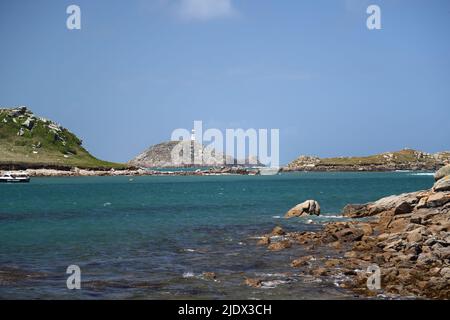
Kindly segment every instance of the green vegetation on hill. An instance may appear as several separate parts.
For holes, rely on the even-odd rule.
[[[9,109],[0,109],[0,166],[5,167],[41,168],[48,167],[75,167],[87,169],[122,169],[127,167],[127,165],[103,161],[94,157],[86,150],[82,146],[82,141],[75,135],[66,129],[55,123],[49,120],[35,116],[31,111],[24,107]]]
[[[286,169],[291,170],[318,170],[322,169],[327,170],[331,168],[337,169],[341,168],[350,170],[355,169],[364,169],[377,168],[383,170],[408,169],[415,170],[432,170],[440,167],[450,162],[450,152],[442,152],[434,154],[427,153],[411,149],[405,149],[395,152],[388,152],[369,156],[359,157],[344,157],[322,158],[307,156],[301,156],[287,165]]]

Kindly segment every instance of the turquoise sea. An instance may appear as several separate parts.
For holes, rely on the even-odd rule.
[[[346,203],[364,203],[388,195],[430,188],[434,182],[431,175],[402,172],[390,173],[288,173],[275,176],[223,176],[109,177],[33,178],[30,184],[0,184],[0,298],[39,299],[118,299],[164,299],[199,298],[228,299],[234,298],[255,299],[349,298],[353,296],[328,281],[315,281],[298,274],[289,265],[289,261],[302,255],[302,248],[298,247],[275,253],[256,245],[256,237],[279,225],[288,230],[315,230],[325,221],[340,219],[340,211]],[[307,199],[315,199],[321,204],[323,215],[315,220],[315,224],[307,224],[305,219],[282,219],[285,212],[293,206]],[[66,286],[66,267],[75,264],[82,269],[82,290],[68,290]],[[263,277],[269,281],[260,290],[243,285],[245,277]],[[202,272],[214,272],[218,276],[215,281],[202,278]]]

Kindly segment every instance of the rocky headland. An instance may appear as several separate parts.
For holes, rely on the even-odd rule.
[[[351,290],[362,296],[407,297],[442,299],[450,299],[450,164],[438,170],[435,175],[436,181],[432,189],[386,197],[372,203],[347,205],[343,210],[344,221],[327,223],[318,232],[285,232],[278,226],[272,232],[263,236],[259,242],[260,245],[266,245],[271,251],[288,250],[293,246],[302,246],[308,253],[289,262],[292,268],[314,277],[331,279],[339,287]],[[318,205],[310,200],[288,211],[287,217],[298,216],[302,217],[320,213],[317,209]],[[374,266],[381,271],[381,282],[378,291],[368,287],[367,282],[372,273],[367,271]],[[245,282],[250,285],[258,283],[257,279]]]
[[[321,158],[313,156],[301,156],[281,169],[286,172],[293,171],[394,171],[401,170],[424,171],[434,171],[445,165],[450,163],[450,152],[441,152],[433,154],[423,152],[411,149],[405,149],[395,152],[388,152],[380,154],[362,157],[349,157]]]
[[[128,169],[128,165],[99,160],[92,155],[83,147],[82,140],[73,133],[59,124],[48,119],[38,116],[25,106],[19,106],[10,108],[0,108],[0,170],[8,171],[10,170],[43,169],[63,171],[68,171],[76,167],[89,170],[100,170],[107,171],[111,169]]]

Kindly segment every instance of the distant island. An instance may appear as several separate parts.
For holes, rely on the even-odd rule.
[[[26,107],[22,106],[11,108],[0,108],[0,170],[50,169],[61,170],[70,170],[74,168],[93,170],[126,169],[128,165],[100,160],[90,154],[82,145],[82,140],[65,128],[53,121],[37,116]]]
[[[242,165],[231,157],[223,154],[214,152],[212,157],[204,158],[201,166],[197,170],[185,171],[159,171],[160,168],[173,169],[178,167],[171,162],[171,151],[179,144],[192,142],[169,141],[152,146],[125,164],[106,161],[98,159],[89,153],[82,145],[82,140],[67,129],[55,122],[38,116],[25,106],[9,108],[0,108],[0,171],[24,171],[33,176],[127,175],[197,175],[220,174],[258,174],[258,170],[251,169],[248,158]],[[434,171],[450,163],[450,152],[443,152],[432,154],[410,149],[406,149],[396,152],[390,152],[364,157],[350,157],[322,158],[311,156],[301,156],[281,169],[285,172],[296,171],[382,171],[413,170]],[[206,155],[204,146],[200,146],[197,150],[202,150]],[[224,160],[232,165],[223,165]],[[264,166],[258,161],[256,166]]]
[[[393,152],[388,152],[369,156],[359,157],[346,157],[322,158],[311,156],[301,156],[281,169],[286,172],[293,171],[395,171],[400,170],[423,171],[434,171],[450,163],[450,151],[431,154],[411,149],[402,149],[404,150]]]

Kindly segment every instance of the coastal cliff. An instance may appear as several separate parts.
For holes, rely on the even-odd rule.
[[[108,170],[113,169],[126,169],[126,165],[99,160],[90,154],[82,145],[82,140],[65,128],[53,121],[40,117],[36,115],[25,106],[9,108],[0,108],[0,170],[43,169],[49,169],[66,171],[76,167],[86,169]]]
[[[432,154],[410,149],[393,152],[388,152],[380,154],[362,157],[348,157],[322,158],[311,156],[301,156],[293,161],[283,168],[284,172],[293,171],[385,171],[408,170],[419,170],[434,171],[445,165],[450,163],[450,153],[449,151]]]

